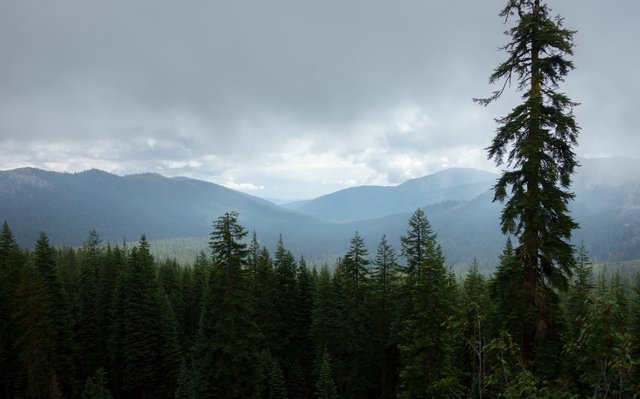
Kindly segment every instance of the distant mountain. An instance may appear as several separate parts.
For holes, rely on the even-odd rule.
[[[144,232],[150,240],[165,238],[191,236],[205,236],[210,232],[213,219],[227,211],[235,210],[241,213],[240,221],[251,228],[268,233],[281,230],[288,224],[303,226],[316,223],[314,218],[289,211],[264,200],[208,182],[185,178],[174,179],[151,173],[139,174],[121,177],[94,169],[79,173],[64,173],[50,172],[32,168],[23,168],[0,172],[0,220],[7,220],[20,243],[26,246],[33,245],[40,230],[46,231],[52,242],[57,244],[78,245],[85,240],[89,231],[95,228],[104,240],[119,242],[123,239],[137,240]]]
[[[179,253],[189,246],[191,251],[204,250],[213,220],[226,211],[235,210],[240,213],[240,222],[250,231],[255,229],[262,244],[272,250],[281,233],[288,249],[309,259],[332,259],[348,250],[350,239],[357,230],[369,248],[371,259],[383,233],[399,252],[399,237],[406,232],[408,219],[416,208],[423,207],[440,241],[448,263],[452,265],[471,262],[474,258],[487,267],[494,266],[506,238],[500,232],[499,223],[502,204],[492,202],[491,186],[495,183],[496,175],[471,169],[451,169],[409,181],[395,187],[356,187],[311,200],[280,207],[268,201],[211,183],[187,178],[168,178],[155,174],[141,174],[122,177],[96,170],[79,173],[59,173],[26,168],[0,172],[0,220],[8,221],[21,246],[32,247],[40,230],[46,231],[53,244],[80,245],[94,227],[105,241],[120,242],[124,238],[134,242],[144,232],[150,240],[163,240],[165,254]],[[572,189],[577,195],[570,208],[573,216],[582,227],[574,233],[575,241],[584,240],[594,261],[601,262],[640,258],[640,160],[620,158],[582,159]]]
[[[408,212],[427,205],[456,200],[469,200],[488,190],[495,182],[498,176],[489,172],[472,169],[452,168],[423,177],[409,180],[397,186],[363,186],[346,189],[311,200],[284,204],[284,207],[328,220],[339,222],[362,220],[382,217],[392,214]]]

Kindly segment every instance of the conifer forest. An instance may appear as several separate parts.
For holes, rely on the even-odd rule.
[[[266,399],[369,398],[640,398],[640,274],[605,273],[593,268],[586,245],[572,245],[572,232],[579,227],[569,213],[572,177],[578,165],[575,153],[580,129],[572,111],[579,105],[559,90],[567,74],[573,70],[573,34],[542,0],[509,0],[499,14],[507,25],[507,43],[499,49],[505,58],[488,77],[499,88],[487,98],[474,99],[485,112],[509,89],[517,91],[522,102],[496,121],[496,133],[486,150],[489,159],[504,169],[493,188],[493,200],[503,205],[500,221],[505,245],[491,274],[471,258],[468,272],[456,275],[449,266],[428,215],[421,207],[412,214],[396,248],[383,234],[373,252],[356,230],[346,251],[335,263],[309,263],[289,250],[282,234],[275,249],[261,244],[260,232],[250,232],[239,223],[236,211],[213,215],[209,243],[191,264],[153,257],[145,234],[134,244],[104,242],[95,230],[88,232],[83,247],[55,247],[43,231],[32,248],[20,248],[7,221],[0,230],[0,382],[2,398],[165,399],[262,398]]]

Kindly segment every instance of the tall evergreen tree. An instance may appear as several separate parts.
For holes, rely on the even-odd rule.
[[[15,341],[18,334],[17,327],[11,317],[17,307],[20,303],[16,301],[15,295],[22,271],[25,265],[25,260],[6,221],[5,221],[0,232],[0,382],[2,391],[1,395],[6,399],[12,398],[15,394],[15,388],[14,383],[18,369],[18,362]]]
[[[101,241],[96,231],[92,230],[84,244],[80,275],[80,282],[78,298],[78,308],[76,320],[77,324],[77,330],[76,340],[78,344],[78,363],[80,374],[80,381],[84,381],[95,373],[102,365],[102,349],[99,341],[98,312],[98,274],[101,267],[102,257]]]
[[[360,289],[360,286],[364,284],[367,274],[367,267],[369,264],[368,255],[368,251],[365,246],[364,241],[357,231],[356,231],[350,242],[350,246],[349,250],[345,255],[343,261],[343,265],[345,269],[345,272],[352,281],[356,289]]]
[[[124,306],[123,369],[123,389],[132,395],[143,399],[149,395],[160,397],[171,397],[175,389],[180,363],[176,323],[169,301],[159,284],[156,277],[154,260],[149,250],[149,245],[144,235],[140,239],[138,246],[132,249],[124,284]]]
[[[402,253],[407,263],[407,273],[410,282],[416,275],[417,270],[427,259],[431,259],[437,256],[437,250],[436,235],[433,231],[427,217],[422,209],[417,209],[412,215],[409,221],[409,228],[406,234],[400,237]]]
[[[399,397],[413,398],[418,397],[448,397],[460,390],[457,373],[453,359],[453,349],[452,318],[455,314],[456,306],[457,287],[453,276],[444,265],[445,260],[435,234],[431,232],[430,224],[423,214],[416,212],[410,222],[409,234],[418,230],[420,235],[414,234],[416,245],[408,248],[417,248],[428,249],[421,254],[421,262],[417,263],[408,278],[412,280],[406,289],[409,296],[410,312],[404,316],[402,324],[400,352],[402,357]],[[418,219],[420,228],[416,229],[414,223]],[[417,250],[411,254],[417,257]]]
[[[50,246],[48,238],[45,233],[41,232],[34,251],[33,260],[36,270],[42,278],[45,287],[54,307],[50,311],[49,317],[53,320],[53,328],[49,332],[50,339],[54,340],[55,352],[52,362],[54,374],[53,376],[65,394],[69,394],[75,387],[73,360],[76,352],[76,347],[74,343],[73,320],[71,312],[71,305],[67,293],[62,284],[55,262],[55,250]]]
[[[295,315],[292,310],[295,308],[296,292],[296,271],[297,267],[295,259],[292,253],[285,248],[282,236],[280,236],[276,249],[274,262],[275,282],[275,296],[274,300],[275,320],[273,321],[275,329],[275,334],[268,343],[274,357],[278,359],[286,373],[295,360],[293,354],[296,352],[292,345],[293,332],[292,327],[295,322]]]
[[[258,344],[262,338],[254,318],[245,269],[247,258],[247,247],[243,240],[246,236],[246,231],[237,221],[239,215],[235,212],[229,212],[218,218],[214,223],[210,241],[213,263],[213,271],[210,285],[204,303],[199,332],[197,347],[200,385],[199,394],[201,398],[254,398],[260,395],[258,383],[260,371]]]
[[[398,306],[397,298],[399,277],[395,250],[388,242],[384,234],[378,246],[371,273],[370,311],[372,312],[372,335],[375,363],[378,369],[379,397],[385,398],[394,396],[397,377],[393,366],[398,362],[397,355],[397,345],[392,336],[392,325],[397,316]]]
[[[499,15],[506,19],[516,16],[518,22],[506,32],[511,41],[501,48],[507,52],[508,58],[496,68],[490,78],[491,83],[503,80],[504,86],[488,98],[477,100],[480,104],[486,105],[500,97],[506,86],[515,78],[524,101],[498,122],[497,133],[488,149],[488,156],[499,165],[505,164],[509,169],[504,171],[494,187],[494,200],[505,201],[501,219],[502,232],[517,235],[519,242],[516,252],[523,267],[528,306],[536,312],[536,321],[527,327],[523,337],[523,355],[528,360],[532,359],[536,341],[544,338],[550,326],[549,306],[545,303],[545,286],[565,289],[574,264],[573,248],[570,243],[571,233],[578,226],[568,213],[568,202],[575,197],[569,190],[572,175],[577,164],[573,148],[577,144],[578,128],[572,110],[577,104],[558,90],[558,85],[575,65],[568,58],[573,52],[573,31],[564,28],[561,17],[551,18],[549,7],[540,0],[509,0]]]
[[[322,359],[318,381],[316,385],[316,398],[321,399],[337,399],[338,395],[334,381],[332,375],[330,358],[328,353],[325,351],[323,352]]]
[[[462,334],[466,355],[460,366],[466,370],[465,384],[469,396],[482,398],[485,391],[486,357],[486,348],[488,341],[487,315],[490,305],[487,290],[486,280],[479,270],[477,262],[475,258],[462,283]]]

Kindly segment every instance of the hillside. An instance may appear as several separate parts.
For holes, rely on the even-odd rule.
[[[307,201],[301,201],[283,205],[284,207],[332,221],[342,222],[378,218],[393,214],[410,212],[420,207],[431,204],[454,200],[469,200],[486,191],[497,180],[497,175],[488,172],[463,168],[452,168],[419,178],[409,180],[397,186],[363,186],[350,188]]]
[[[32,247],[40,230],[46,231],[53,244],[80,245],[94,227],[105,241],[136,240],[144,232],[150,240],[159,241],[160,253],[182,257],[205,248],[212,220],[227,210],[240,211],[240,221],[249,231],[256,230],[262,244],[272,250],[281,233],[292,252],[310,259],[331,259],[344,253],[355,230],[363,237],[372,257],[381,236],[385,233],[390,241],[399,251],[399,237],[406,231],[408,218],[416,208],[423,207],[437,234],[450,265],[468,263],[475,257],[486,267],[494,266],[505,239],[499,228],[501,204],[493,203],[490,189],[496,175],[470,169],[452,169],[406,182],[396,187],[355,187],[312,200],[281,207],[267,201],[208,182],[184,178],[174,179],[154,174],[141,174],[122,177],[95,170],[72,174],[25,168],[0,173],[0,220],[7,220],[22,246]],[[582,227],[573,234],[576,241],[584,240],[595,262],[605,262],[640,258],[640,177],[635,172],[640,168],[640,161],[621,158],[583,159],[573,186],[577,198],[571,205],[572,214]]]
[[[96,170],[73,174],[50,172],[29,168],[0,172],[0,220],[7,220],[21,245],[32,246],[40,230],[46,231],[54,244],[81,245],[90,230],[95,228],[105,241],[120,242],[124,239],[137,240],[143,232],[152,240],[175,237],[205,236],[209,233],[212,220],[226,211],[235,210],[241,213],[241,221],[251,228],[268,233],[281,230],[284,225],[293,224],[303,226],[315,222],[312,217],[303,216],[279,207],[267,201],[211,183],[192,179],[173,179],[150,173],[131,175],[122,177]]]

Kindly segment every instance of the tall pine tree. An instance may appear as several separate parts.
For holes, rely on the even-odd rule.
[[[238,222],[238,213],[229,211],[215,221],[209,243],[212,253],[213,269],[210,286],[205,296],[197,345],[200,388],[199,395],[203,398],[254,398],[260,395],[258,383],[260,371],[258,342],[262,339],[259,329],[255,321],[246,274],[247,247],[243,240],[246,236],[246,231]]]
[[[514,17],[518,20],[506,33],[511,40],[501,48],[507,53],[507,59],[496,68],[490,78],[490,83],[503,81],[503,87],[488,98],[476,100],[481,104],[486,105],[497,99],[512,80],[516,80],[518,90],[522,92],[523,102],[515,107],[508,115],[498,120],[497,133],[488,149],[488,155],[498,166],[505,164],[507,168],[494,186],[494,200],[505,201],[501,219],[502,232],[517,235],[519,242],[515,252],[522,264],[528,305],[536,314],[536,320],[527,327],[523,337],[523,356],[528,360],[532,359],[536,342],[545,337],[550,327],[550,309],[545,300],[546,286],[566,289],[568,277],[574,265],[573,248],[569,241],[572,231],[577,225],[568,213],[568,203],[575,195],[569,191],[572,175],[577,164],[573,148],[577,144],[578,128],[573,113],[576,103],[557,89],[559,84],[574,66],[568,58],[573,52],[573,31],[564,28],[562,17],[551,18],[549,7],[540,0],[509,0],[499,16],[508,19]]]

